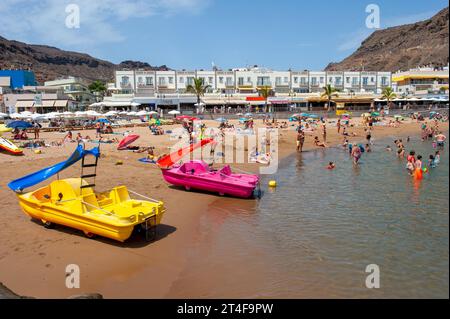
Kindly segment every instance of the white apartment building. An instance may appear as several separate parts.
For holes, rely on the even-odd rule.
[[[91,93],[88,87],[88,83],[83,79],[76,77],[67,77],[50,81],[46,81],[44,84],[45,87],[51,88],[62,89],[65,95],[66,95],[72,100],[76,101],[80,107],[86,107],[95,102],[96,102],[96,98],[94,94]]]
[[[448,67],[437,69],[430,67],[418,68],[395,73],[392,76],[394,90],[399,94],[407,96],[412,95],[445,94],[448,94],[449,82],[449,68]]]
[[[116,89],[125,94],[133,93],[139,96],[161,94],[185,93],[187,86],[193,83],[195,78],[203,79],[205,84],[210,86],[210,93],[225,94],[244,94],[253,95],[258,93],[258,89],[266,86],[271,87],[276,94],[309,93],[320,92],[325,85],[329,84],[346,93],[355,92],[380,93],[384,88],[392,85],[391,72],[353,72],[299,71],[276,71],[258,67],[229,70],[207,71],[203,70],[191,71],[156,71],[128,70],[116,71]]]

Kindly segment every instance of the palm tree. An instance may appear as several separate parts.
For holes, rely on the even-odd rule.
[[[324,87],[323,88],[324,92],[322,93],[321,98],[324,97],[326,97],[328,101],[327,108],[327,113],[331,107],[331,101],[333,97],[338,97],[338,89],[334,88],[332,85],[328,84]]]
[[[386,99],[387,101],[387,105],[389,109],[390,106],[390,101],[398,96],[396,94],[394,91],[391,87],[387,87],[383,89],[382,94],[382,99]]]
[[[98,80],[96,80],[89,85],[89,89],[94,95],[99,96],[103,96],[107,89],[105,85],[102,81]]]
[[[194,85],[190,84],[186,87],[186,92],[189,93],[195,94],[197,98],[197,107],[200,106],[201,101],[201,97],[212,87],[209,85],[204,85],[204,80],[200,78],[194,78],[194,83],[192,84]]]
[[[271,87],[269,86],[264,86],[259,89],[259,95],[264,98],[265,104],[265,113],[269,112],[268,111],[268,97],[270,97],[272,93]]]

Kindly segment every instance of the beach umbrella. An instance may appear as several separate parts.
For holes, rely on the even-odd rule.
[[[12,113],[10,116],[10,117],[15,119],[24,118],[24,116],[18,113]]]
[[[119,113],[116,111],[110,111],[106,113],[105,112],[104,116],[109,117],[115,116]]]
[[[194,106],[198,106],[196,107],[201,106],[206,106],[206,104],[202,102],[194,104]]]
[[[148,115],[148,112],[143,110],[138,112],[137,111],[136,116],[144,116]]]
[[[239,116],[243,116],[243,113],[238,113],[235,115]]]
[[[137,112],[133,111],[129,112],[126,114],[129,116],[136,116]]]
[[[31,115],[31,119],[36,120],[45,119],[46,117],[46,115],[42,114],[35,113]]]
[[[75,116],[78,117],[82,117],[87,115],[87,112],[81,111],[77,111],[76,113],[75,111]]]
[[[8,116],[9,115],[5,113],[1,113],[0,111],[0,118],[3,118]]]
[[[107,124],[105,123],[109,123],[111,122],[107,119],[103,118],[99,119],[98,118],[95,122],[104,123]]]
[[[141,104],[136,102],[132,102],[130,105],[133,107],[137,107],[141,105]]]
[[[147,113],[150,115],[156,115],[159,113],[155,111],[151,111]]]
[[[378,112],[373,112],[372,111],[371,116],[380,116],[380,113]]]
[[[176,110],[173,110],[167,113],[170,115],[175,115],[182,114],[180,112]]]
[[[15,129],[16,128],[22,129],[31,128],[32,126],[32,124],[28,122],[24,121],[14,121],[7,124],[7,127]]]
[[[248,117],[250,117],[254,115],[251,113],[246,113],[245,116]]]
[[[26,116],[31,116],[33,113],[29,111],[24,111],[19,114]]]
[[[313,118],[319,118],[319,116],[315,114],[308,114],[308,116],[307,117],[315,119]]]
[[[226,119],[222,117],[223,118],[219,118],[215,120],[222,123],[224,122],[228,122],[227,121]]]

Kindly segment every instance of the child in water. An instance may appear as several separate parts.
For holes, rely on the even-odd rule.
[[[435,168],[436,166],[435,159],[434,155],[431,155],[430,154],[429,159],[428,163],[430,168]]]
[[[366,144],[365,151],[369,153],[372,152],[371,148],[369,144]]]
[[[331,170],[335,169],[336,166],[334,162],[329,162],[329,166],[328,164],[327,169]]]
[[[435,165],[438,165],[440,162],[440,151],[438,151],[440,150],[436,151],[434,157],[434,161]]]
[[[392,149],[388,144],[386,147],[386,151],[391,152],[392,150]]]
[[[415,168],[421,170],[422,170],[422,164],[423,166],[422,160],[422,156],[420,155],[419,154],[415,163]]]

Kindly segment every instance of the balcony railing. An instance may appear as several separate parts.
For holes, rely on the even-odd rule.
[[[154,86],[154,84],[153,83],[149,84],[145,83],[138,83],[137,87],[140,88],[153,88]]]
[[[123,88],[131,88],[131,86],[132,88],[131,83],[126,83],[122,82],[121,84],[120,82],[120,87]]]

